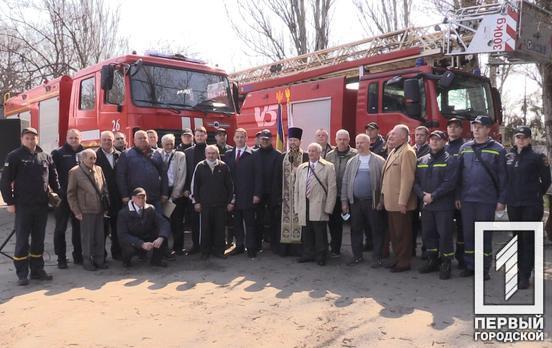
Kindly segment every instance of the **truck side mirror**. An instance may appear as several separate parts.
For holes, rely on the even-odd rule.
[[[452,84],[454,80],[455,76],[455,74],[451,71],[446,71],[446,72],[442,74],[438,81],[438,85],[444,89],[448,89]]]
[[[113,86],[114,74],[114,70],[115,70],[113,65],[103,65],[101,69],[101,88],[104,90],[111,90]]]
[[[501,125],[503,120],[503,110],[501,100],[501,96],[497,88],[492,86],[491,91],[494,109],[495,119],[498,125]]]
[[[421,117],[420,89],[419,84],[419,80],[415,78],[411,79],[406,79],[404,82],[404,86],[405,106],[407,115],[417,118]]]
[[[239,113],[240,109],[239,91],[239,87],[237,83],[236,82],[232,82],[232,96],[235,107],[235,109],[236,113]]]

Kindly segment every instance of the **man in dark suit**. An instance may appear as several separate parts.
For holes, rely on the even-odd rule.
[[[257,253],[259,238],[256,233],[255,216],[253,201],[255,182],[255,174],[252,150],[246,146],[247,134],[246,130],[242,128],[238,128],[235,132],[234,136],[235,148],[224,154],[223,161],[228,165],[231,172],[234,184],[234,198],[235,202],[234,219],[234,228],[236,240],[236,246],[229,254],[242,254],[247,247],[247,254],[249,258],[255,258]]]
[[[108,211],[107,217],[104,218],[104,229],[106,236],[111,235],[111,255],[113,259],[118,260],[121,258],[121,251],[117,234],[117,217],[118,213],[121,208],[121,198],[117,187],[116,174],[116,165],[121,153],[114,148],[114,134],[110,131],[103,131],[100,138],[101,146],[96,152],[97,160],[95,164],[102,168],[107,184],[110,201],[110,207]]]

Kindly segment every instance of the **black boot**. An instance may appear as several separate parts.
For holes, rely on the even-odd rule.
[[[445,258],[444,260],[443,258],[441,265],[440,264],[439,277],[442,281],[443,280],[449,279],[451,275],[451,262],[450,258]]]
[[[428,253],[428,257],[427,262],[423,267],[418,270],[421,274],[435,272],[439,270],[439,262],[437,254],[433,253],[429,254]]]

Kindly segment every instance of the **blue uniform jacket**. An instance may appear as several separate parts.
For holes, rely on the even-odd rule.
[[[530,145],[518,153],[517,148],[513,147],[506,155],[508,172],[508,191],[507,204],[510,206],[543,206],[543,196],[547,191],[551,183],[551,178],[550,167],[544,154],[540,154],[533,151]]]
[[[417,164],[414,187],[414,191],[419,198],[423,199],[423,192],[431,193],[432,197],[432,203],[423,207],[423,209],[434,211],[454,210],[454,191],[457,180],[457,160],[443,149],[439,152],[435,154],[430,153],[425,155],[418,159]]]
[[[507,196],[507,186],[506,151],[501,144],[489,138],[484,144],[476,144],[473,140],[465,143],[460,147],[458,171],[459,192],[461,201],[466,202],[472,202],[490,204],[500,203],[505,204]],[[498,187],[495,186],[491,177],[486,170],[484,166],[480,163],[475,154],[472,146],[475,146],[476,150],[480,152],[482,160],[486,162],[490,170],[496,181]]]

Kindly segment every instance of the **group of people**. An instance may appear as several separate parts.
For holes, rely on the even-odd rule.
[[[208,145],[206,128],[184,129],[178,147],[174,134],[163,134],[158,148],[158,134],[153,130],[135,132],[132,147],[128,148],[123,134],[103,131],[98,150],[82,148],[79,130],[68,130],[66,144],[49,155],[38,147],[38,132],[32,128],[23,129],[22,146],[8,155],[2,176],[1,192],[10,212],[15,213],[16,245],[14,261],[20,286],[28,284],[29,270],[31,279],[48,280],[52,278],[43,268],[44,232],[47,219],[49,197],[58,193],[62,201],[55,209],[54,245],[59,269],[67,268],[65,233],[69,220],[72,225],[73,262],[90,271],[107,268],[105,238],[111,237],[111,257],[129,267],[133,256],[145,259],[152,250],[151,265],[163,267],[178,256],[200,253],[202,259],[242,254],[255,259],[266,241],[273,252],[282,256],[297,256],[299,262],[314,262],[323,267],[329,257],[340,257],[344,224],[351,224],[352,266],[363,263],[365,251],[372,251],[372,268],[388,267],[392,273],[410,270],[412,257],[416,255],[418,233],[422,238],[422,257],[426,260],[420,273],[438,272],[441,279],[450,279],[452,259],[457,258],[462,277],[474,276],[474,222],[491,221],[503,215],[506,208],[511,221],[540,221],[543,216],[543,196],[551,182],[549,164],[545,156],[531,150],[531,128],[522,125],[515,130],[515,145],[508,151],[489,136],[493,122],[488,116],[480,116],[471,121],[473,140],[463,141],[463,120],[451,118],[444,132],[420,126],[414,130],[414,144],[410,146],[410,130],[406,125],[398,124],[383,138],[375,121],[366,125],[365,132],[355,136],[353,149],[348,131],[340,128],[335,135],[335,147],[330,146],[328,130],[317,129],[314,142],[301,148],[302,128],[290,127],[287,133],[287,151],[282,153],[273,146],[272,133],[266,129],[257,133],[255,147],[247,146],[247,130],[240,128],[233,133],[234,148],[227,144],[227,131],[221,128],[215,133],[216,144]],[[519,288],[527,288],[533,268],[533,235],[520,233]],[[484,233],[484,277],[488,280],[492,251],[491,233]],[[184,250],[184,230],[191,230],[192,244]]]

